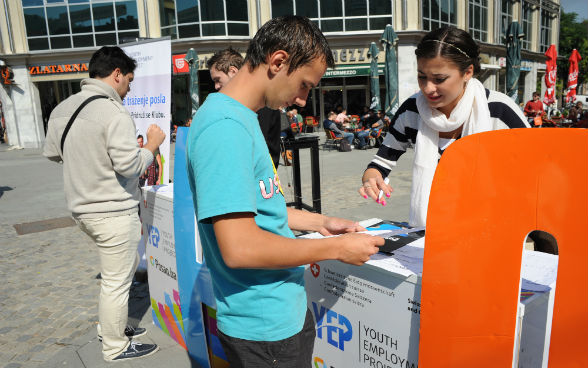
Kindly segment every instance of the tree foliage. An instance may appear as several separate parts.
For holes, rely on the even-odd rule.
[[[573,12],[565,13],[562,8],[560,19],[559,53],[558,62],[558,79],[564,82],[562,87],[567,88],[567,82],[569,67],[569,58],[573,49],[576,48],[582,59],[579,64],[579,68],[578,85],[586,83],[588,75],[588,19],[578,23],[578,14]]]

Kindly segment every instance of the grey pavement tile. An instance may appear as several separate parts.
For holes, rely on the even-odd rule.
[[[13,362],[12,363],[8,363],[8,364],[3,367],[5,368],[19,368],[24,366],[20,363],[17,363]]]

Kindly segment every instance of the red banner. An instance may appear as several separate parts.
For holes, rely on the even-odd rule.
[[[555,102],[555,87],[557,71],[556,61],[557,57],[557,53],[555,45],[552,44],[545,53],[546,58],[547,56],[546,64],[546,68],[545,81],[546,89],[543,101],[547,106]]]
[[[569,58],[570,68],[569,66],[568,85],[568,91],[566,97],[566,103],[575,102],[576,89],[577,85],[579,68],[578,67],[578,62],[582,59],[580,55],[576,49],[573,49],[572,53]]]
[[[188,73],[189,71],[189,65],[187,61],[185,60],[186,54],[181,54],[179,55],[172,55],[173,72],[174,74],[183,73]]]

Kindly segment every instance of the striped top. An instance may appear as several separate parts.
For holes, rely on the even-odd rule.
[[[406,100],[400,107],[394,116],[391,122],[389,131],[386,135],[384,140],[373,160],[368,164],[368,168],[374,168],[380,171],[383,177],[387,177],[399,158],[407,149],[411,144],[415,145],[420,117],[418,112],[415,94]],[[486,96],[488,100],[488,106],[490,113],[493,130],[516,128],[525,128],[529,127],[527,120],[520,109],[514,101],[506,95],[499,92],[493,91],[486,89]],[[439,159],[447,145],[445,145],[444,149],[439,148]]]

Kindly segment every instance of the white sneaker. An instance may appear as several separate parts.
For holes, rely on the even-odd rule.
[[[350,145],[351,149],[353,150],[355,148],[354,145]]]

